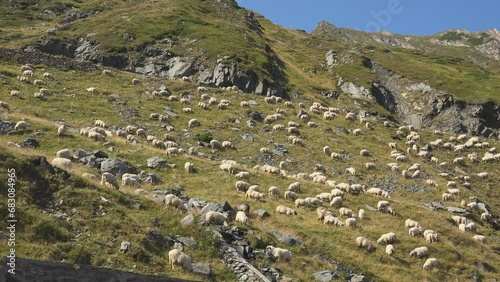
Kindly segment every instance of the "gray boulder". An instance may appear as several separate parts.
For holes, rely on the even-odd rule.
[[[137,173],[137,169],[125,162],[118,159],[108,158],[109,159],[104,159],[101,163],[101,169],[100,167],[101,172],[109,172],[115,175],[119,175],[118,174],[122,175],[126,173],[138,174]]]
[[[196,274],[206,277],[210,276],[211,272],[211,268],[210,265],[202,263],[194,263],[192,264],[193,268],[193,272]]]
[[[6,134],[14,129],[15,125],[13,122],[9,121],[0,121],[0,134]]]
[[[194,222],[194,218],[193,214],[190,214],[188,215],[181,220],[180,223],[183,226],[192,225]]]
[[[273,230],[271,233],[281,242],[287,245],[292,246],[301,245],[305,246],[305,243],[302,241],[290,235],[286,234],[282,234],[278,231],[277,230]]]
[[[338,275],[331,271],[327,270],[325,271],[317,272],[313,274],[314,277],[316,281],[327,282],[331,281],[338,278]]]
[[[268,217],[271,215],[265,210],[260,209],[256,210],[252,213],[260,219],[263,219]]]
[[[167,166],[167,162],[166,160],[159,157],[155,157],[147,159],[147,166],[150,168],[156,169],[163,168]]]

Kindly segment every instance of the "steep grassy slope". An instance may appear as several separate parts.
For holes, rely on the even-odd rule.
[[[402,170],[414,163],[421,163],[421,178],[404,179],[399,172],[392,172],[384,165],[395,160],[389,156],[388,142],[396,141],[400,150],[405,150],[404,140],[393,140],[396,129],[383,127],[382,121],[370,120],[375,129],[367,129],[358,120],[351,122],[344,119],[345,111],[358,112],[360,107],[383,111],[370,101],[312,99],[312,94],[293,100],[294,106],[287,109],[283,104],[266,104],[260,96],[211,89],[207,91],[210,96],[231,101],[228,110],[219,110],[215,105],[204,111],[196,106],[200,99],[194,84],[188,82],[150,78],[137,85],[131,83],[133,75],[115,70],[113,76],[103,75],[101,69],[95,72],[66,71],[37,66],[33,80],[47,70],[53,74],[54,80],[45,80],[52,93],[44,102],[31,97],[39,88],[16,80],[20,65],[5,61],[0,68],[3,80],[9,83],[2,85],[0,98],[10,104],[10,111],[2,111],[2,120],[18,121],[25,118],[32,125],[28,132],[0,136],[1,146],[7,151],[2,158],[2,168],[14,166],[22,171],[27,162],[24,155],[46,155],[49,161],[58,149],[106,149],[102,145],[78,134],[79,128],[93,125],[93,119],[101,119],[111,126],[123,128],[128,124],[135,124],[148,130],[150,134],[160,137],[166,132],[158,121],[149,119],[150,112],[162,113],[165,105],[180,115],[167,123],[174,127],[174,132],[169,132],[184,149],[195,145],[204,157],[184,156],[166,157],[163,150],[153,148],[143,139],[140,146],[135,146],[118,137],[107,138],[114,150],[109,156],[121,158],[146,171],[146,159],[159,154],[177,167],[154,171],[164,182],[162,188],[182,185],[188,196],[218,202],[226,199],[232,205],[248,201],[254,210],[262,207],[271,213],[271,217],[265,220],[251,219],[249,237],[257,249],[270,244],[292,249],[293,257],[291,264],[273,262],[259,256],[255,264],[279,267],[285,275],[299,281],[311,281],[312,273],[333,267],[320,258],[326,256],[355,269],[378,281],[427,280],[431,281],[466,280],[474,275],[484,278],[497,277],[500,265],[498,252],[500,238],[492,225],[479,219],[480,212],[473,210],[468,218],[479,224],[477,233],[487,236],[488,242],[483,245],[473,242],[471,232],[463,233],[449,221],[452,214],[442,210],[432,212],[420,204],[432,201],[439,201],[449,179],[436,176],[445,171],[454,176],[460,175],[451,163],[455,157],[474,152],[481,157],[487,149],[470,149],[464,154],[441,148],[433,148],[432,155],[451,164],[446,169],[410,153],[408,162],[401,163]],[[127,269],[136,265],[135,271],[193,278],[190,274],[166,268],[166,250],[151,249],[144,237],[152,229],[149,218],[156,215],[165,226],[158,229],[165,237],[169,233],[192,236],[199,242],[198,247],[185,249],[198,262],[209,262],[214,269],[214,281],[233,281],[234,277],[216,255],[216,242],[204,239],[208,234],[204,228],[192,227],[181,228],[177,222],[184,216],[145,198],[128,196],[129,190],[111,191],[97,183],[83,181],[77,176],[84,172],[100,173],[75,163],[68,180],[61,181],[62,175],[47,176],[54,195],[49,212],[56,208],[73,216],[71,221],[50,217],[33,203],[38,194],[31,192],[34,186],[28,175],[20,175],[18,200],[27,205],[20,207],[19,215],[26,223],[18,233],[20,256],[85,263]],[[344,205],[356,211],[363,207],[368,213],[368,219],[358,222],[358,227],[353,229],[325,226],[316,220],[316,211],[298,207],[298,216],[290,218],[272,213],[276,206],[282,204],[293,207],[293,203],[280,198],[267,198],[263,201],[248,200],[234,189],[235,177],[221,171],[218,166],[220,159],[232,159],[241,164],[240,170],[252,171],[251,183],[259,185],[264,192],[269,186],[277,186],[283,192],[296,179],[269,175],[251,170],[254,165],[266,163],[277,166],[282,160],[287,163],[287,174],[302,172],[311,173],[315,164],[320,163],[327,167],[327,177],[332,180],[384,187],[392,192],[390,201],[399,214],[394,216],[370,210],[367,206],[375,207],[379,198],[367,195],[345,196]],[[450,206],[460,206],[460,200],[471,201],[472,195],[487,204],[490,211],[497,216],[500,209],[497,187],[500,181],[497,163],[470,163],[467,158],[465,165],[458,167],[471,177],[472,189],[461,187],[461,194]],[[380,235],[392,231],[397,234],[396,255],[390,258],[383,253],[384,246],[378,244],[376,253],[369,253],[355,247],[355,237],[364,236],[375,242]],[[307,122],[296,117],[300,101],[310,107],[316,100],[325,106],[342,108],[339,117],[329,121],[307,109],[317,128],[308,127]],[[408,217],[417,220],[426,229],[436,230],[440,235],[440,242],[429,244],[422,238],[410,237],[403,223]],[[428,245],[432,256],[440,261],[439,270],[428,272],[421,269],[424,260],[411,258],[407,255],[414,247]],[[254,127],[247,126],[248,112],[255,110],[267,115],[275,113],[277,107],[285,109],[287,113],[284,120],[269,125],[258,121]],[[290,121],[299,122],[303,146],[289,144],[287,132],[271,130],[276,123],[286,124]],[[234,144],[235,150],[217,150],[199,145],[195,136],[208,133],[219,141],[228,140]],[[304,241],[309,248],[284,246],[268,233],[274,229],[290,234]],[[159,88],[163,83],[174,96],[190,95],[190,105],[151,96],[147,93]],[[302,198],[330,191],[332,187],[300,179],[303,187]],[[36,134],[41,147],[37,149],[10,149],[5,147],[7,142],[19,142]],[[274,143],[281,143],[289,151],[283,156],[259,153],[261,147],[273,148]],[[332,159],[321,151],[325,144],[348,157],[343,161]],[[422,129],[419,147],[438,138],[448,140],[450,135],[436,136]],[[120,240],[131,240],[134,252],[124,256],[117,253]],[[57,124],[62,121],[70,125],[70,130],[65,138],[55,137]],[[186,161],[193,162],[197,171],[190,175],[182,169]],[[101,204],[108,216],[95,217],[92,210]],[[190,118],[200,119],[202,127],[187,128]],[[240,102],[252,99],[258,103],[249,108],[239,107]],[[350,176],[344,171],[349,165],[357,169],[357,176]],[[437,180],[439,187],[430,187],[424,183],[427,178]],[[365,170],[365,162],[376,162],[377,170]],[[372,153],[370,157],[359,157],[359,151],[366,148]],[[19,90],[23,98],[9,97],[10,90]],[[489,177],[481,180],[475,173],[488,170]],[[348,132],[360,127],[364,133],[356,137]],[[294,70],[299,79],[309,79],[302,70]],[[183,107],[193,107],[194,114],[182,114]],[[242,140],[241,135],[247,133],[253,137],[253,142]],[[98,94],[86,93],[86,87],[96,87]],[[99,195],[109,199],[111,204],[100,203]],[[500,147],[498,141],[488,140],[490,147]],[[151,192],[154,188],[143,184],[142,188]],[[478,270],[478,262],[484,266],[484,270]]]

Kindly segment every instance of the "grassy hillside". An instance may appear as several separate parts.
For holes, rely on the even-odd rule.
[[[226,199],[232,205],[248,201],[253,209],[264,208],[272,214],[265,221],[252,218],[246,230],[253,231],[248,236],[256,248],[271,244],[290,249],[294,255],[291,264],[273,262],[258,256],[256,264],[278,267],[295,281],[311,281],[312,273],[333,267],[319,257],[326,256],[355,269],[378,281],[426,280],[430,281],[465,280],[475,275],[486,279],[498,276],[500,238],[492,225],[479,219],[480,212],[473,210],[468,218],[478,224],[478,233],[487,236],[488,240],[484,245],[472,241],[472,232],[462,233],[451,222],[451,213],[441,210],[432,212],[421,204],[431,201],[439,201],[449,179],[436,175],[445,171],[457,176],[451,161],[464,154],[442,148],[433,148],[432,154],[442,161],[449,161],[449,167],[443,168],[411,153],[408,161],[400,164],[403,170],[415,163],[421,163],[421,178],[406,179],[398,172],[392,172],[384,165],[395,160],[389,156],[388,142],[396,141],[402,152],[406,147],[403,141],[392,140],[397,128],[384,127],[381,121],[369,120],[375,129],[367,129],[358,120],[351,122],[344,119],[345,111],[359,111],[352,101],[342,99],[334,102],[306,97],[293,100],[294,106],[288,109],[282,104],[273,105],[265,103],[262,97],[213,89],[207,91],[210,96],[232,102],[226,111],[213,106],[206,110],[196,107],[200,99],[195,85],[188,82],[150,78],[137,85],[130,83],[134,75],[116,70],[113,76],[102,75],[102,68],[95,72],[64,71],[37,65],[33,81],[47,71],[52,73],[54,80],[44,79],[52,93],[44,102],[31,97],[38,87],[16,81],[20,65],[6,62],[0,68],[1,77],[9,83],[2,86],[1,99],[9,103],[10,111],[2,111],[2,120],[18,121],[24,119],[32,125],[27,132],[0,136],[3,155],[2,168],[15,167],[21,172],[31,156],[45,155],[50,161],[58,149],[107,149],[101,144],[79,135],[79,128],[93,125],[93,119],[101,119],[108,125],[123,128],[128,124],[139,125],[157,137],[167,133],[158,122],[148,118],[151,112],[161,113],[166,105],[179,115],[168,123],[175,128],[170,133],[181,147],[196,146],[205,157],[178,156],[169,157],[143,140],[137,147],[119,137],[107,138],[114,150],[109,156],[126,160],[139,168],[147,170],[146,159],[157,155],[165,158],[177,168],[154,171],[165,183],[159,187],[166,188],[181,184],[188,196],[218,202]],[[152,228],[149,218],[155,215],[164,225],[157,230],[166,236],[170,233],[194,237],[199,243],[197,248],[187,248],[186,252],[197,262],[208,262],[214,269],[214,281],[234,281],[234,277],[217,256],[216,241],[205,242],[208,231],[203,227],[180,227],[178,221],[184,216],[146,197],[130,196],[131,189],[123,188],[114,192],[96,182],[82,180],[79,175],[85,172],[100,174],[96,170],[74,163],[68,180],[61,181],[61,175],[40,175],[49,181],[49,189],[55,194],[48,207],[38,207],[35,203],[37,196],[31,173],[20,174],[18,200],[23,204],[19,209],[19,216],[25,223],[18,232],[19,256],[82,263],[189,278],[193,276],[180,270],[172,271],[166,267],[166,250],[153,249],[144,238]],[[248,200],[234,189],[235,177],[221,171],[218,166],[221,159],[232,159],[240,163],[240,170],[251,171],[251,184],[258,184],[264,192],[271,186],[277,186],[283,192],[296,179],[269,175],[251,170],[257,164],[287,162],[287,174],[302,172],[311,173],[315,164],[320,163],[327,167],[327,177],[332,180],[382,186],[393,190],[390,201],[397,210],[397,217],[371,210],[367,206],[375,207],[380,199],[369,195],[345,196],[344,205],[356,211],[361,208],[367,209],[368,219],[360,221],[355,229],[326,226],[317,221],[314,209],[298,208],[298,216],[290,218],[272,213],[280,203],[293,207],[293,202],[268,197],[263,201]],[[458,167],[473,178],[471,190],[460,186],[461,194],[450,206],[460,206],[461,199],[470,202],[473,196],[485,203],[493,214],[497,215],[500,208],[497,189],[500,179],[496,163],[470,163],[467,158],[465,165]],[[380,235],[391,231],[397,233],[396,256],[390,257],[384,254],[384,246],[378,244],[376,253],[369,253],[355,246],[355,237],[363,236],[375,242]],[[324,106],[345,109],[332,121],[323,120],[323,115],[310,112],[311,120],[319,125],[316,129],[308,127],[307,122],[296,117],[300,101],[308,106],[320,101]],[[416,220],[426,229],[436,230],[440,235],[440,242],[429,244],[422,238],[409,237],[403,222],[408,218]],[[258,121],[255,127],[247,127],[247,113],[254,109],[266,115],[275,113],[277,107],[286,109],[285,119],[269,125]],[[438,270],[428,272],[421,269],[424,260],[409,258],[408,253],[417,246],[428,246],[432,257],[436,257],[440,264]],[[271,130],[276,123],[286,124],[290,121],[299,123],[304,146],[290,144],[286,132]],[[197,145],[197,135],[208,134],[221,141],[231,141],[236,149],[218,150]],[[284,246],[268,233],[274,229],[290,234],[304,241],[308,248]],[[147,94],[158,88],[161,83],[174,95],[190,94],[190,105],[164,98],[154,98]],[[303,198],[330,191],[331,187],[301,179],[303,191],[299,196]],[[13,149],[6,146],[7,142],[19,142],[38,133],[36,138],[42,146],[37,149]],[[283,156],[260,154],[260,147],[273,148],[273,143],[282,143],[289,152]],[[419,147],[438,138],[448,140],[450,135],[438,136],[422,129]],[[343,161],[332,159],[321,151],[325,144],[348,157]],[[56,137],[57,122],[65,121],[71,128],[64,138]],[[119,242],[130,239],[133,253],[125,255],[118,254]],[[56,208],[72,216],[71,222],[49,216]],[[182,169],[186,160],[195,164],[196,174],[188,174]],[[201,127],[187,128],[190,118],[200,119]],[[239,107],[240,101],[255,100],[257,104],[249,108]],[[92,214],[100,204],[108,215],[97,217]],[[343,170],[351,165],[358,170],[356,176],[350,176]],[[365,162],[375,162],[379,168],[370,171],[364,168]],[[430,187],[425,183],[425,179],[436,179],[439,187]],[[468,149],[466,154],[477,152],[480,158],[487,149]],[[22,99],[9,96],[10,90],[20,90]],[[359,151],[366,148],[372,154],[368,157],[359,157]],[[254,142],[244,141],[240,136],[246,133],[253,136]],[[489,171],[489,178],[479,179],[475,173]],[[361,137],[347,133],[357,128],[363,129]],[[194,114],[182,114],[183,107],[193,107]],[[86,87],[96,87],[98,95],[86,93]],[[111,204],[100,203],[99,195],[109,199]],[[490,147],[500,147],[498,141],[488,140]],[[379,107],[360,100],[364,107]],[[143,189],[151,192],[154,188],[144,184]],[[478,262],[484,266],[484,270],[478,270]],[[418,192],[411,192],[416,185]]]

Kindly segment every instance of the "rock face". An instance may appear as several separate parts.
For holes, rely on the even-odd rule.
[[[10,269],[7,264],[9,259],[4,257],[1,261],[0,268],[0,281],[10,281],[14,282],[31,281],[40,281],[41,277],[46,281],[113,281],[118,282],[139,281],[162,282],[195,282],[192,280],[188,280],[158,276],[138,274],[120,270],[83,265],[77,267],[73,264],[33,260],[16,257],[15,275],[6,272]]]
[[[440,92],[425,83],[416,83],[400,76],[367,58],[365,58],[364,65],[375,73],[381,82],[372,84],[371,93],[376,101],[387,110],[394,114],[398,119],[406,124],[414,125],[417,129],[423,127],[456,133],[464,133],[466,132],[487,137],[498,137],[500,130],[500,107],[492,102],[488,102],[483,104],[471,104],[461,101],[455,101],[451,95]],[[342,86],[342,90],[351,94],[356,97],[366,93],[346,84],[345,82]]]
[[[109,172],[115,175],[119,174],[122,175],[125,173],[128,173],[137,174],[137,169],[136,169],[130,165],[125,162],[118,159],[106,159],[101,162],[101,166],[100,168],[102,172]]]

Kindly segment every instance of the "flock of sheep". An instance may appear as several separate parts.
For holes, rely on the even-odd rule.
[[[353,228],[366,223],[367,213],[363,208],[356,212],[345,205],[345,198],[366,195],[384,199],[377,202],[377,211],[396,216],[396,207],[390,201],[390,193],[378,187],[370,187],[365,183],[354,183],[360,174],[353,165],[343,168],[344,176],[350,179],[349,183],[336,181],[327,174],[328,168],[322,164],[316,164],[311,173],[287,171],[288,163],[284,160],[277,166],[258,164],[253,167],[253,173],[265,173],[291,181],[284,191],[274,185],[262,192],[259,184],[251,184],[252,173],[242,165],[233,160],[221,160],[220,169],[236,178],[234,189],[249,201],[264,201],[268,199],[276,202],[275,214],[293,216],[306,209],[316,209],[317,219],[325,225]],[[447,180],[446,190],[436,200],[451,202],[458,201],[462,195],[461,188],[471,189],[475,178],[481,180],[489,177],[489,173],[485,171],[472,176],[466,175],[453,176],[450,165],[462,166],[468,163],[497,163],[500,159],[495,147],[477,137],[469,138],[465,135],[451,136],[448,141],[442,138],[443,133],[436,130],[432,133],[437,139],[426,142],[413,126],[400,126],[394,135],[406,142],[390,142],[386,145],[391,150],[389,157],[395,160],[385,165],[387,173],[401,174],[402,179],[419,180],[430,175],[420,163],[435,164],[442,172],[437,175],[441,180],[427,178],[423,183],[437,190],[440,182]],[[155,148],[163,149],[166,156],[175,157],[185,154],[191,157],[197,156],[199,148],[193,146],[185,147],[169,134],[159,137],[152,131],[132,125],[122,128],[107,125],[103,120],[95,120],[93,126],[80,128],[80,135],[99,142],[111,138],[122,138],[130,142],[144,142]],[[310,120],[317,118],[330,122],[341,115],[342,109],[324,106],[318,102],[313,102],[309,109],[310,113],[298,116],[299,121],[289,121],[286,125],[277,123],[287,118],[286,108],[295,109],[294,103],[275,96],[262,98],[265,104],[284,104],[284,108],[278,108],[264,118],[264,123],[271,125],[274,132],[285,131],[291,145],[306,146],[302,136],[302,123],[313,130],[319,123]],[[136,187],[135,194],[147,194],[147,190],[141,189],[142,181],[136,174],[114,175],[106,171],[99,176],[85,172],[82,176],[94,180],[101,179],[101,184],[116,189],[125,186]],[[198,107],[204,111],[213,106],[225,111],[232,103],[224,98],[220,100],[205,93],[209,89],[201,86],[196,89],[200,93]],[[424,230],[418,222],[408,219],[405,223],[409,236],[423,237],[428,244],[438,242],[440,235],[432,230]],[[354,136],[368,133],[376,128],[367,118],[348,111],[343,118],[355,126],[357,118],[364,129],[356,127],[348,132]],[[175,249],[169,252],[169,266],[179,265],[186,270],[192,270],[191,258],[181,251]],[[72,169],[71,152],[67,148],[57,152],[51,164],[66,169]],[[360,159],[368,159],[360,169],[371,170],[381,170],[384,166],[376,162],[372,152],[363,148],[358,154]],[[380,235],[377,244],[386,244],[385,253],[392,256],[395,252],[394,244],[398,242],[395,231]],[[239,204],[234,222],[244,225],[250,224],[250,204]],[[477,232],[477,225],[466,217],[452,216],[461,232]],[[265,250],[279,261],[290,261],[292,255],[290,251],[269,245]],[[227,215],[212,211],[205,214],[204,221],[208,224],[221,224],[230,221]],[[176,195],[166,195],[164,202],[165,206],[172,206],[183,212],[187,211],[185,203]],[[328,144],[320,150],[332,160],[342,164],[346,158],[346,152],[334,152]],[[212,139],[208,145],[215,150],[236,149],[232,142]],[[438,159],[435,153],[440,151],[465,154],[454,159],[451,164]],[[375,245],[366,237],[355,238],[356,245],[370,252],[376,251]],[[25,65],[20,68],[23,72],[20,81],[29,83],[34,74],[34,66]],[[424,258],[430,256],[427,246],[419,246],[409,253],[409,257]],[[479,210],[479,203],[475,201],[467,203],[462,198],[460,205],[472,212]],[[165,123],[171,122],[169,116],[151,112],[150,118]],[[437,258],[428,258],[422,269],[429,270],[438,267]],[[331,192],[308,193],[312,184],[330,188]],[[167,100],[190,104],[193,97],[177,98],[171,94]],[[200,119],[188,118],[187,128],[202,127]],[[492,222],[494,216],[484,209],[480,217],[484,222]],[[28,129],[29,123],[20,120],[15,126],[15,130],[23,131]],[[68,126],[64,124],[57,128],[57,137],[67,134]],[[34,96],[40,98],[50,95],[49,89],[42,88]],[[186,161],[184,168],[187,173],[195,172],[194,164]],[[486,243],[486,236],[475,234],[472,239],[480,243]],[[181,110],[187,116],[195,113],[192,108],[186,107]],[[273,154],[269,148],[263,147],[257,151],[261,154]],[[9,110],[9,104],[0,100],[0,107]],[[240,108],[250,107],[249,101],[241,101]],[[46,83],[38,79],[33,81],[34,85],[41,86]],[[94,86],[86,89],[91,94],[98,93]],[[382,122],[384,127],[395,127],[391,122]],[[43,78],[52,79],[51,73],[44,73]],[[131,81],[135,86],[142,81],[136,78]],[[12,90],[11,96],[20,96],[19,91]],[[231,87],[226,91],[238,91],[237,87]],[[106,70],[102,74],[112,75],[112,71]],[[169,95],[156,90],[158,96]],[[307,105],[299,103],[299,108],[304,109]],[[339,210],[332,210],[324,206],[325,201],[329,207]],[[411,159],[419,163],[407,164]]]

